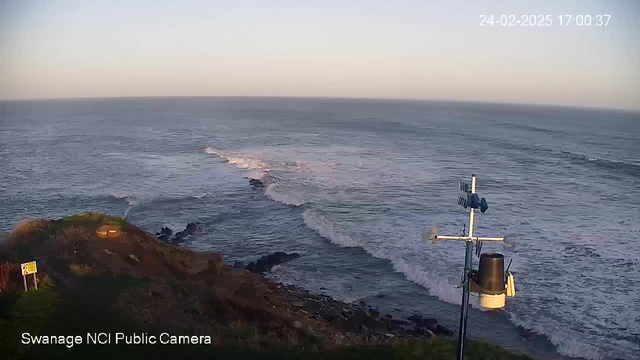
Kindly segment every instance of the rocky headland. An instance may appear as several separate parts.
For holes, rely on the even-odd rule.
[[[300,255],[295,253],[273,252],[247,264],[225,264],[223,255],[215,252],[195,252],[177,245],[171,239],[184,239],[203,231],[201,224],[191,223],[177,233],[166,227],[156,234],[146,232],[120,218],[89,212],[56,220],[29,220],[18,224],[6,240],[0,244],[0,348],[12,358],[47,358],[53,354],[70,355],[67,348],[20,345],[21,333],[64,334],[92,331],[122,331],[151,333],[165,331],[178,335],[209,336],[213,341],[209,347],[189,347],[187,352],[227,351],[233,353],[248,351],[263,354],[280,354],[276,358],[340,356],[354,352],[369,353],[360,346],[376,346],[376,353],[392,355],[398,352],[411,354],[407,358],[418,358],[433,352],[434,359],[447,358],[455,351],[451,330],[439,325],[436,319],[420,314],[398,320],[362,302],[346,303],[293,286],[277,283],[264,276],[273,266],[297,259]],[[24,292],[20,264],[34,259],[38,265],[38,290]],[[505,359],[520,358],[494,345],[481,345]],[[86,347],[81,350],[91,354],[98,349]],[[161,349],[165,355],[169,349]]]

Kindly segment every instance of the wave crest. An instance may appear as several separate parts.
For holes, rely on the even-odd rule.
[[[304,223],[310,228],[316,231],[323,237],[327,239],[333,243],[342,247],[360,247],[361,245],[359,242],[346,235],[341,234],[335,230],[332,224],[323,216],[316,211],[310,209],[304,211],[303,216]]]
[[[527,321],[520,320],[515,314],[510,313],[510,321],[515,325],[534,332],[541,335],[545,336],[557,347],[557,351],[561,354],[571,357],[593,360],[599,360],[603,359],[603,355],[597,347],[588,343],[578,340],[576,335],[570,335],[565,332],[566,331],[545,329],[539,322]]]
[[[266,189],[265,192],[266,195],[273,200],[281,203],[286,205],[299,206],[304,205],[305,201],[291,194],[285,194],[277,191],[277,184],[269,184]]]
[[[125,211],[123,215],[123,220],[127,216],[130,210],[134,207],[140,204],[140,199],[139,199],[134,195],[123,193],[111,193],[110,195],[115,198],[118,199],[122,199],[126,200],[129,206],[128,207]]]
[[[224,151],[210,147],[204,149],[205,153],[214,155],[239,168],[249,170],[248,178],[263,179],[266,174],[270,171],[269,166],[266,162],[250,157],[240,153]]]

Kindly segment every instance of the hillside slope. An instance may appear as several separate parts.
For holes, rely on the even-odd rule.
[[[77,358],[89,356],[100,358],[146,356],[246,356],[262,358],[407,358],[450,359],[455,355],[455,342],[451,338],[434,335],[451,333],[432,320],[418,317],[412,322],[382,316],[364,304],[345,304],[322,295],[315,295],[294,287],[278,284],[257,274],[225,265],[221,254],[196,252],[166,243],[117,217],[88,213],[55,220],[31,220],[20,223],[0,247],[0,353],[8,355],[7,359],[66,357]],[[494,345],[470,342],[468,359],[513,359],[526,357],[512,354]],[[70,335],[82,337],[82,344],[45,345],[23,344],[25,332],[31,336]],[[37,260],[39,289],[34,291],[31,276],[29,292],[24,292],[19,263]],[[88,345],[87,333],[110,333],[111,345]],[[164,340],[191,343],[179,345],[155,344],[125,344],[159,336],[166,332]],[[128,336],[115,345],[116,332]],[[67,338],[49,340],[66,342]]]

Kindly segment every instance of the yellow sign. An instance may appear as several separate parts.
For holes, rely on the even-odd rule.
[[[37,268],[35,260],[30,262],[21,264],[22,274],[24,276],[37,273]]]

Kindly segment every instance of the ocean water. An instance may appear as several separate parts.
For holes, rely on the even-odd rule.
[[[18,220],[33,217],[57,217],[85,211],[99,211],[121,216],[153,233],[166,225],[180,230],[189,222],[202,221],[206,231],[183,244],[191,249],[223,251],[227,262],[250,261],[273,251],[300,252],[303,257],[275,268],[270,277],[350,301],[363,300],[397,317],[418,313],[435,317],[451,328],[457,327],[464,248],[463,242],[423,243],[422,230],[436,225],[442,234],[459,234],[468,219],[468,211],[457,205],[458,183],[477,173],[479,194],[488,200],[490,210],[477,216],[477,236],[516,235],[516,249],[485,242],[483,251],[503,252],[515,275],[517,292],[503,311],[483,311],[473,296],[468,336],[487,339],[541,359],[574,358],[594,359],[639,358],[640,339],[640,113],[546,107],[442,102],[261,98],[139,98],[0,102],[0,232],[7,233]],[[263,190],[250,188],[247,178],[261,178],[268,186]]]

